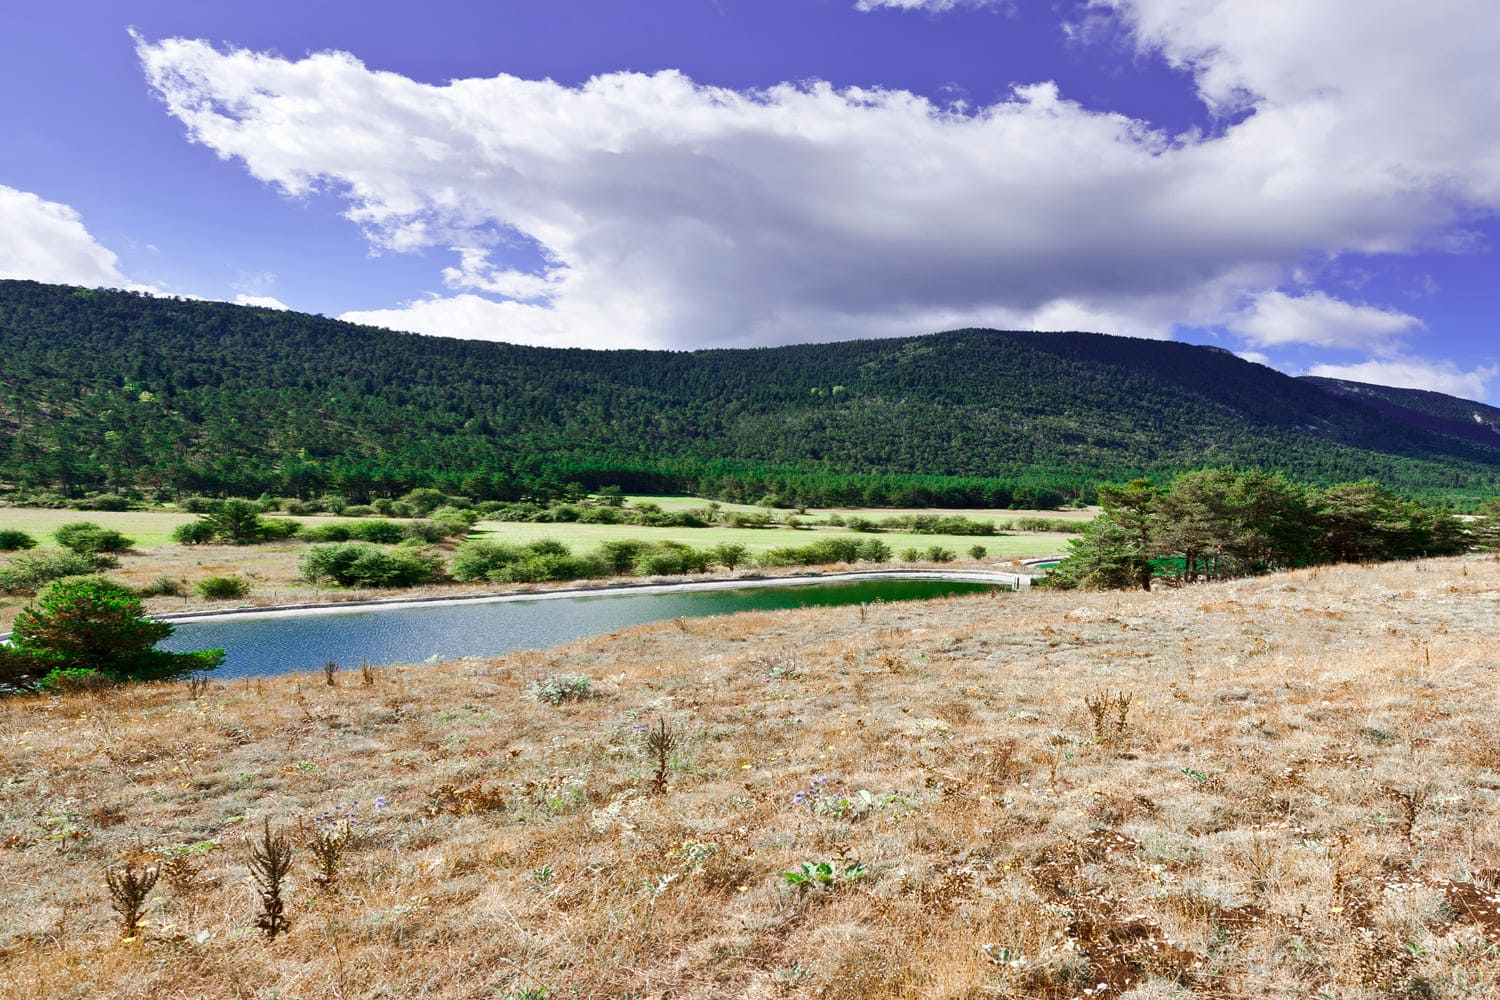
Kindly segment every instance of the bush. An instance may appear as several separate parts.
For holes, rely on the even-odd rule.
[[[594,557],[609,574],[622,575],[630,573],[644,552],[650,547],[650,543],[637,539],[622,539],[603,542],[595,551]]]
[[[747,546],[737,543],[722,543],[710,548],[709,554],[713,561],[731,571],[749,561],[749,551]]]
[[[183,545],[206,544],[214,539],[215,534],[213,525],[206,521],[201,519],[197,521],[189,522],[177,526],[172,533],[173,541]]]
[[[209,497],[199,496],[191,496],[179,500],[178,505],[180,509],[189,513],[201,514],[209,512],[219,501]]]
[[[104,528],[94,522],[82,521],[62,525],[54,531],[54,537],[60,545],[78,554],[88,556],[126,551],[134,544],[131,540],[118,531]]]
[[[314,542],[343,542],[354,540],[383,544],[396,544],[409,536],[400,524],[388,521],[360,521],[356,522],[338,522],[310,527],[302,531],[302,537]]]
[[[197,581],[193,588],[198,595],[206,599],[234,599],[246,597],[251,589],[248,581],[238,577],[213,576]]]
[[[85,680],[92,672],[112,682],[136,679],[163,679],[217,667],[223,661],[223,650],[204,650],[188,653],[172,653],[154,649],[156,643],[172,634],[173,625],[145,618],[140,599],[123,585],[96,575],[56,581],[45,588],[35,601],[20,612],[14,622],[11,647],[4,652],[4,683],[11,687],[58,686]]]
[[[520,546],[486,540],[470,540],[461,544],[455,552],[450,562],[449,572],[453,579],[462,582],[474,582],[488,579],[490,573],[522,560],[525,556]]]
[[[369,505],[349,505],[340,512],[341,516],[355,518],[363,518],[371,516],[375,514],[375,508]]]
[[[441,560],[408,550],[385,551],[371,544],[350,542],[345,544],[313,547],[303,558],[301,568],[302,577],[312,582],[330,580],[344,586],[391,587],[410,587],[434,582],[441,576]]]
[[[584,675],[554,674],[532,682],[527,691],[528,697],[554,705],[559,705],[565,702],[586,700],[593,695],[591,679]]]
[[[601,575],[601,565],[586,557],[545,552],[541,553],[529,553],[519,561],[491,571],[486,576],[491,582],[508,583],[554,582],[591,578]]]
[[[969,550],[969,554],[972,559],[978,560],[983,559],[988,555],[988,551],[984,545],[974,545]]]
[[[149,584],[136,590],[137,595],[143,598],[162,596],[184,596],[187,592],[186,584],[181,580],[169,577],[161,576]]]
[[[33,537],[24,531],[13,529],[0,529],[0,551],[15,551],[35,548],[37,543]]]
[[[127,511],[130,507],[130,501],[124,497],[112,494],[103,494],[89,497],[71,504],[75,509],[89,511],[116,512]]]
[[[956,553],[952,550],[940,546],[934,545],[927,549],[925,555],[926,559],[930,561],[944,563],[953,561],[956,557]]]
[[[113,562],[104,557],[82,555],[70,551],[41,550],[36,552],[28,552],[13,558],[8,564],[0,567],[0,591],[23,594],[34,593],[50,582],[69,577],[91,574]]]
[[[394,522],[377,520],[361,522],[351,525],[349,529],[351,538],[374,543],[387,544],[395,544],[409,537],[402,525]]]
[[[705,572],[714,559],[707,551],[701,551],[680,543],[661,542],[644,551],[638,558],[634,566],[635,573],[639,575],[674,575]]]
[[[859,539],[845,538],[829,538],[816,541],[805,546],[777,548],[762,553],[758,561],[762,567],[781,567],[864,561],[883,562],[890,558],[890,547],[878,538]]]
[[[265,518],[260,521],[261,536],[259,540],[264,541],[284,540],[298,536],[303,526],[298,522],[284,518]]]
[[[446,527],[430,520],[423,519],[410,521],[400,525],[400,529],[406,538],[420,542],[429,544],[441,541],[448,536]]]

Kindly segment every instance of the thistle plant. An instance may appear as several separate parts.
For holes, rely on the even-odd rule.
[[[139,922],[143,914],[146,898],[158,880],[160,870],[155,866],[145,866],[138,869],[133,859],[119,867],[106,870],[106,883],[111,896],[111,906],[121,917],[123,938],[132,939],[137,936]]]
[[[248,864],[261,899],[262,912],[256,921],[256,926],[265,932],[268,938],[274,940],[278,934],[289,931],[290,923],[286,917],[283,897],[284,881],[290,870],[293,849],[285,833],[273,833],[268,818],[263,822],[263,832],[259,842],[250,842],[251,857]]]

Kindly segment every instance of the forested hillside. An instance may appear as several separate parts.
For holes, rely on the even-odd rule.
[[[1220,465],[1258,466],[1323,483],[1372,477],[1407,495],[1471,499],[1499,493],[1500,446],[1394,420],[1369,404],[1209,348],[1089,334],[1045,334],[966,330],[904,339],[690,352],[556,350],[394,333],[291,312],[14,281],[0,282],[0,488],[301,495],[332,489],[357,499],[430,485],[498,500],[572,481],[754,500],[769,492],[799,502],[1025,505],[1088,492],[1097,481]]]
[[[1303,379],[1332,394],[1366,403],[1388,419],[1438,433],[1470,440],[1491,447],[1500,447],[1500,408],[1455,396],[1429,391],[1383,386],[1344,380],[1308,376]]]

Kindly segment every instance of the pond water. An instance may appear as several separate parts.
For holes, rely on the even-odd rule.
[[[174,622],[177,631],[159,647],[176,651],[206,648],[224,648],[227,658],[216,677],[240,677],[317,670],[330,660],[350,669],[363,662],[379,665],[501,654],[522,649],[538,649],[655,621],[779,609],[927,599],[994,589],[992,584],[944,580],[880,579],[850,582],[666,593],[639,593],[371,608],[314,614],[248,615]]]

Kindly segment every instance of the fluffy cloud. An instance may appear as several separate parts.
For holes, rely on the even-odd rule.
[[[1482,366],[1470,371],[1463,371],[1450,362],[1407,357],[1395,357],[1345,365],[1319,364],[1308,369],[1307,374],[1375,384],[1436,391],[1469,399],[1484,399],[1490,385],[1500,373],[1500,366]]]
[[[933,12],[944,12],[959,7],[1008,7],[1013,0],[856,0],[855,9],[866,12],[882,9],[915,10],[925,10]]]
[[[275,297],[266,295],[254,295],[241,293],[235,295],[233,300],[235,304],[280,310],[287,310],[291,308]]]
[[[68,205],[43,199],[35,194],[0,185],[0,258],[0,278],[20,278],[93,287],[100,286],[146,290],[145,286],[131,281],[118,270],[116,254],[99,244],[86,228],[79,214]]]
[[[453,249],[457,262],[441,274],[449,294],[349,318],[435,333],[541,343],[687,347],[903,334],[957,325],[1095,329],[1164,338],[1182,325],[1226,325],[1255,347],[1301,343],[1389,350],[1418,325],[1406,314],[1278,289],[1301,261],[1438,246],[1475,213],[1500,208],[1500,91],[1492,86],[1491,53],[1500,50],[1500,23],[1485,0],[1449,0],[1419,9],[1405,0],[1368,0],[1355,19],[1341,0],[1101,0],[1147,50],[1192,71],[1203,98],[1218,109],[1255,111],[1210,134],[1167,135],[1138,120],[1083,108],[1046,82],[1019,87],[1005,100],[964,114],[905,92],[806,84],[744,93],[699,85],[677,73],[601,75],[577,87],[504,75],[434,86],[367,68],[349,54],[320,53],[298,61],[178,39],[138,43],[147,77],[192,138],[294,196],[318,188],[344,197],[348,216],[382,250]],[[546,263],[534,273],[513,271],[497,250],[531,243]]]
[[[1302,344],[1332,348],[1388,353],[1408,334],[1420,329],[1422,321],[1405,313],[1349,303],[1317,291],[1293,297],[1277,290],[1258,295],[1245,311],[1230,322],[1229,327],[1254,346],[1269,347]]]

